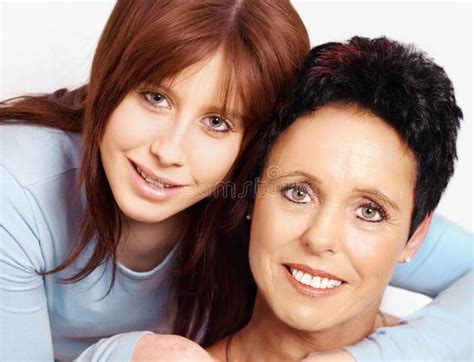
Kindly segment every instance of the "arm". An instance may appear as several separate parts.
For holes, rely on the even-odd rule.
[[[473,360],[472,341],[472,296],[473,272],[471,271],[440,294],[432,303],[406,318],[398,326],[378,329],[375,333],[357,344],[346,348],[357,360],[391,360],[395,359],[438,360],[446,361],[453,360]]]
[[[46,296],[42,277],[35,272],[43,267],[42,255],[29,203],[23,191],[14,178],[1,167],[0,174],[2,198],[1,202],[0,225],[0,335],[1,344],[0,360],[38,360],[49,361],[53,360],[53,349],[48,314]]]
[[[380,329],[356,345],[346,347],[346,351],[334,351],[336,358],[347,361],[408,359],[423,360],[472,360],[472,307],[473,257],[472,253],[473,236],[440,216],[435,216],[429,233],[421,249],[411,263],[398,266],[391,283],[396,286],[423,293],[436,298],[432,303],[406,318],[398,326]],[[315,361],[322,361],[327,357],[322,354],[313,357]]]
[[[30,205],[30,199],[16,179],[0,164],[1,200],[0,225],[0,361],[54,361],[54,355],[51,330],[48,312],[48,296],[45,289],[43,277],[36,272],[47,270],[46,262],[42,256],[47,253],[42,248],[42,241],[36,228],[42,221],[35,218]],[[102,340],[88,349],[84,356],[86,361],[110,360],[128,360],[140,336],[147,332],[136,332],[116,336]],[[93,326],[91,326],[91,336],[93,336]]]
[[[79,362],[100,361],[150,361],[177,362],[182,361],[211,362],[215,361],[207,352],[196,343],[183,337],[175,335],[161,335],[148,332],[130,332],[103,339],[98,342],[83,352],[75,361]],[[120,345],[120,349],[116,347]]]
[[[443,291],[473,268],[473,257],[472,250],[474,244],[473,235],[441,216],[435,215],[426,238],[417,254],[410,263],[404,264],[400,264],[396,269],[391,281],[392,285],[424,294],[434,298]]]
[[[147,335],[154,335],[150,332],[143,331],[141,332],[132,332],[120,334],[107,338],[102,339],[88,348],[76,359],[74,361],[80,362],[103,361],[128,361],[132,359],[132,354],[140,341]]]
[[[196,343],[184,337],[176,335],[167,335],[149,334],[141,338],[131,358],[131,362],[136,362],[150,360],[156,361],[171,362],[189,361],[200,362],[215,362],[211,355]]]

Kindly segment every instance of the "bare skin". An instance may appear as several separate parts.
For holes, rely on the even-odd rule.
[[[175,335],[162,335],[151,333],[143,336],[139,341],[130,359],[132,362],[147,361],[167,361],[174,362],[190,360],[200,362],[226,361],[226,348],[228,337],[221,340],[209,348],[204,349],[196,343],[183,337]],[[325,351],[317,352],[311,349],[311,353],[305,352],[300,353],[294,360],[300,360],[306,362],[324,362],[328,361],[355,362],[355,360],[350,353],[342,349],[334,349]],[[245,338],[246,329],[244,328],[235,335],[232,342],[231,356],[233,361],[252,361],[258,359],[249,352],[245,358],[238,357],[239,349],[243,348],[242,342]],[[388,326],[393,326],[397,324],[400,319],[391,315],[385,314]],[[383,326],[381,318],[376,318],[373,331]]]
[[[143,83],[127,94],[111,115],[100,144],[101,159],[113,196],[122,214],[122,228],[117,253],[117,260],[134,271],[143,272],[150,270],[160,264],[179,239],[189,222],[189,208],[200,201],[222,181],[237,158],[244,134],[243,122],[236,113],[241,113],[242,106],[236,101],[228,115],[222,115],[218,101],[225,73],[221,51],[210,58],[185,69],[173,81],[165,80],[160,85]],[[169,194],[162,190],[171,187],[178,191]]]
[[[151,333],[141,337],[130,359],[131,362],[148,361],[157,361],[170,362],[185,361],[208,362],[215,361],[215,359],[196,343],[183,337],[175,335],[160,335]]]
[[[267,347],[267,343],[261,341],[263,340],[267,341],[268,337],[263,333],[261,337],[252,333],[252,327],[248,326],[237,332],[232,339],[231,348],[231,361],[256,361],[264,359],[273,360],[290,360],[297,361],[299,360],[307,362],[340,361],[355,361],[352,355],[347,351],[340,349],[333,349],[319,352],[315,352],[314,347],[308,345],[306,349],[312,352],[305,351],[303,348],[292,356],[288,355],[288,351],[275,344]],[[205,350],[216,360],[221,361],[226,361],[226,351],[228,336]],[[399,322],[400,318],[384,313],[388,326],[394,326]],[[375,320],[372,332],[384,325],[379,315]]]

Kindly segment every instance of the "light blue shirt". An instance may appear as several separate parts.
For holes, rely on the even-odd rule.
[[[108,295],[112,273],[111,262],[104,264],[82,281],[70,284],[58,283],[59,278],[69,276],[90,257],[91,248],[75,263],[75,267],[53,275],[41,276],[36,273],[50,270],[63,261],[74,241],[85,199],[76,198],[77,183],[80,160],[80,136],[56,130],[32,126],[10,125],[0,125],[1,157],[0,272],[0,360],[33,360],[48,361],[53,360],[53,354],[58,359],[72,359],[101,338],[136,330],[170,332],[170,321],[165,319],[165,304],[168,300],[169,282],[169,269],[172,263],[173,252],[158,266],[147,272],[135,272],[118,263],[115,285]],[[125,359],[132,349],[133,339],[129,336],[119,345]]]
[[[77,183],[80,160],[80,136],[53,129],[4,123],[0,128],[1,200],[0,231],[0,360],[50,360],[75,358],[90,346],[81,356],[81,360],[128,360],[138,339],[145,333],[132,331],[149,331],[169,333],[172,321],[165,312],[169,296],[169,269],[173,261],[174,250],[158,267],[144,273],[133,271],[118,263],[115,286],[107,293],[112,275],[110,262],[104,264],[82,281],[71,284],[58,283],[59,278],[68,276],[87,260],[91,251],[90,247],[71,268],[59,273],[42,277],[36,273],[50,270],[64,259],[73,243],[84,205],[84,198],[76,198]],[[393,285],[420,292],[436,298],[433,303],[411,316],[400,327],[382,328],[358,344],[347,348],[358,360],[433,359],[472,359],[472,273],[466,274],[472,267],[472,235],[438,216],[434,218],[429,234],[422,248],[412,262],[398,268],[392,281]],[[440,294],[446,288],[459,279],[456,283]]]

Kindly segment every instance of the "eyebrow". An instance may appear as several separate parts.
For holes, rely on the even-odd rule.
[[[400,210],[397,204],[393,201],[390,198],[380,191],[375,189],[355,189],[355,191],[373,196],[375,198],[388,205],[394,209],[398,211]]]
[[[285,174],[277,177],[276,176],[277,181],[279,179],[290,177],[294,177],[296,176],[303,177],[311,181],[316,185],[318,186],[322,184],[321,180],[319,179],[315,176],[311,174],[304,171],[298,170]]]

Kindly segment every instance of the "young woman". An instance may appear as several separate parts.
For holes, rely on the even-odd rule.
[[[186,251],[194,243],[197,229],[208,225],[205,217],[206,197],[229,173],[241,150],[267,117],[276,97],[287,85],[309,50],[308,35],[301,20],[288,1],[237,1],[219,0],[193,1],[124,1],[118,1],[103,32],[94,57],[89,83],[73,92],[62,90],[50,95],[22,97],[4,102],[0,110],[2,141],[1,282],[0,286],[1,352],[2,360],[41,360],[72,359],[100,338],[131,331],[149,329],[159,332],[186,333],[195,306],[170,294],[171,268],[181,269],[192,257]],[[121,339],[117,348],[127,356],[135,340],[133,335]],[[181,311],[176,317],[167,312],[168,303]],[[177,283],[172,293],[180,294],[188,291]]]
[[[119,1],[104,31],[96,53],[89,84],[73,92],[60,91],[52,95],[23,98],[2,104],[0,116],[5,122],[2,126],[1,301],[1,354],[4,359],[36,359],[71,358],[102,337],[135,330],[171,331],[198,339],[203,336],[205,327],[220,328],[209,311],[209,298],[218,296],[212,284],[202,284],[203,291],[194,289],[203,276],[193,273],[194,262],[212,261],[212,256],[202,252],[214,202],[205,198],[218,182],[228,178],[242,149],[267,116],[277,94],[285,87],[309,49],[307,35],[299,18],[287,1],[204,1],[198,2],[176,1]],[[127,359],[143,332],[116,335],[93,346],[91,358]],[[462,266],[451,261],[458,274],[449,276],[442,287],[435,288],[434,293],[447,286],[463,273]],[[438,223],[441,229],[455,234],[454,241],[463,240],[454,226]],[[215,298],[211,308],[228,308]],[[432,236],[432,245],[437,245],[440,232]],[[422,289],[427,283],[417,282],[411,287]],[[61,284],[67,278],[73,283]],[[464,250],[455,245],[452,250]]]

